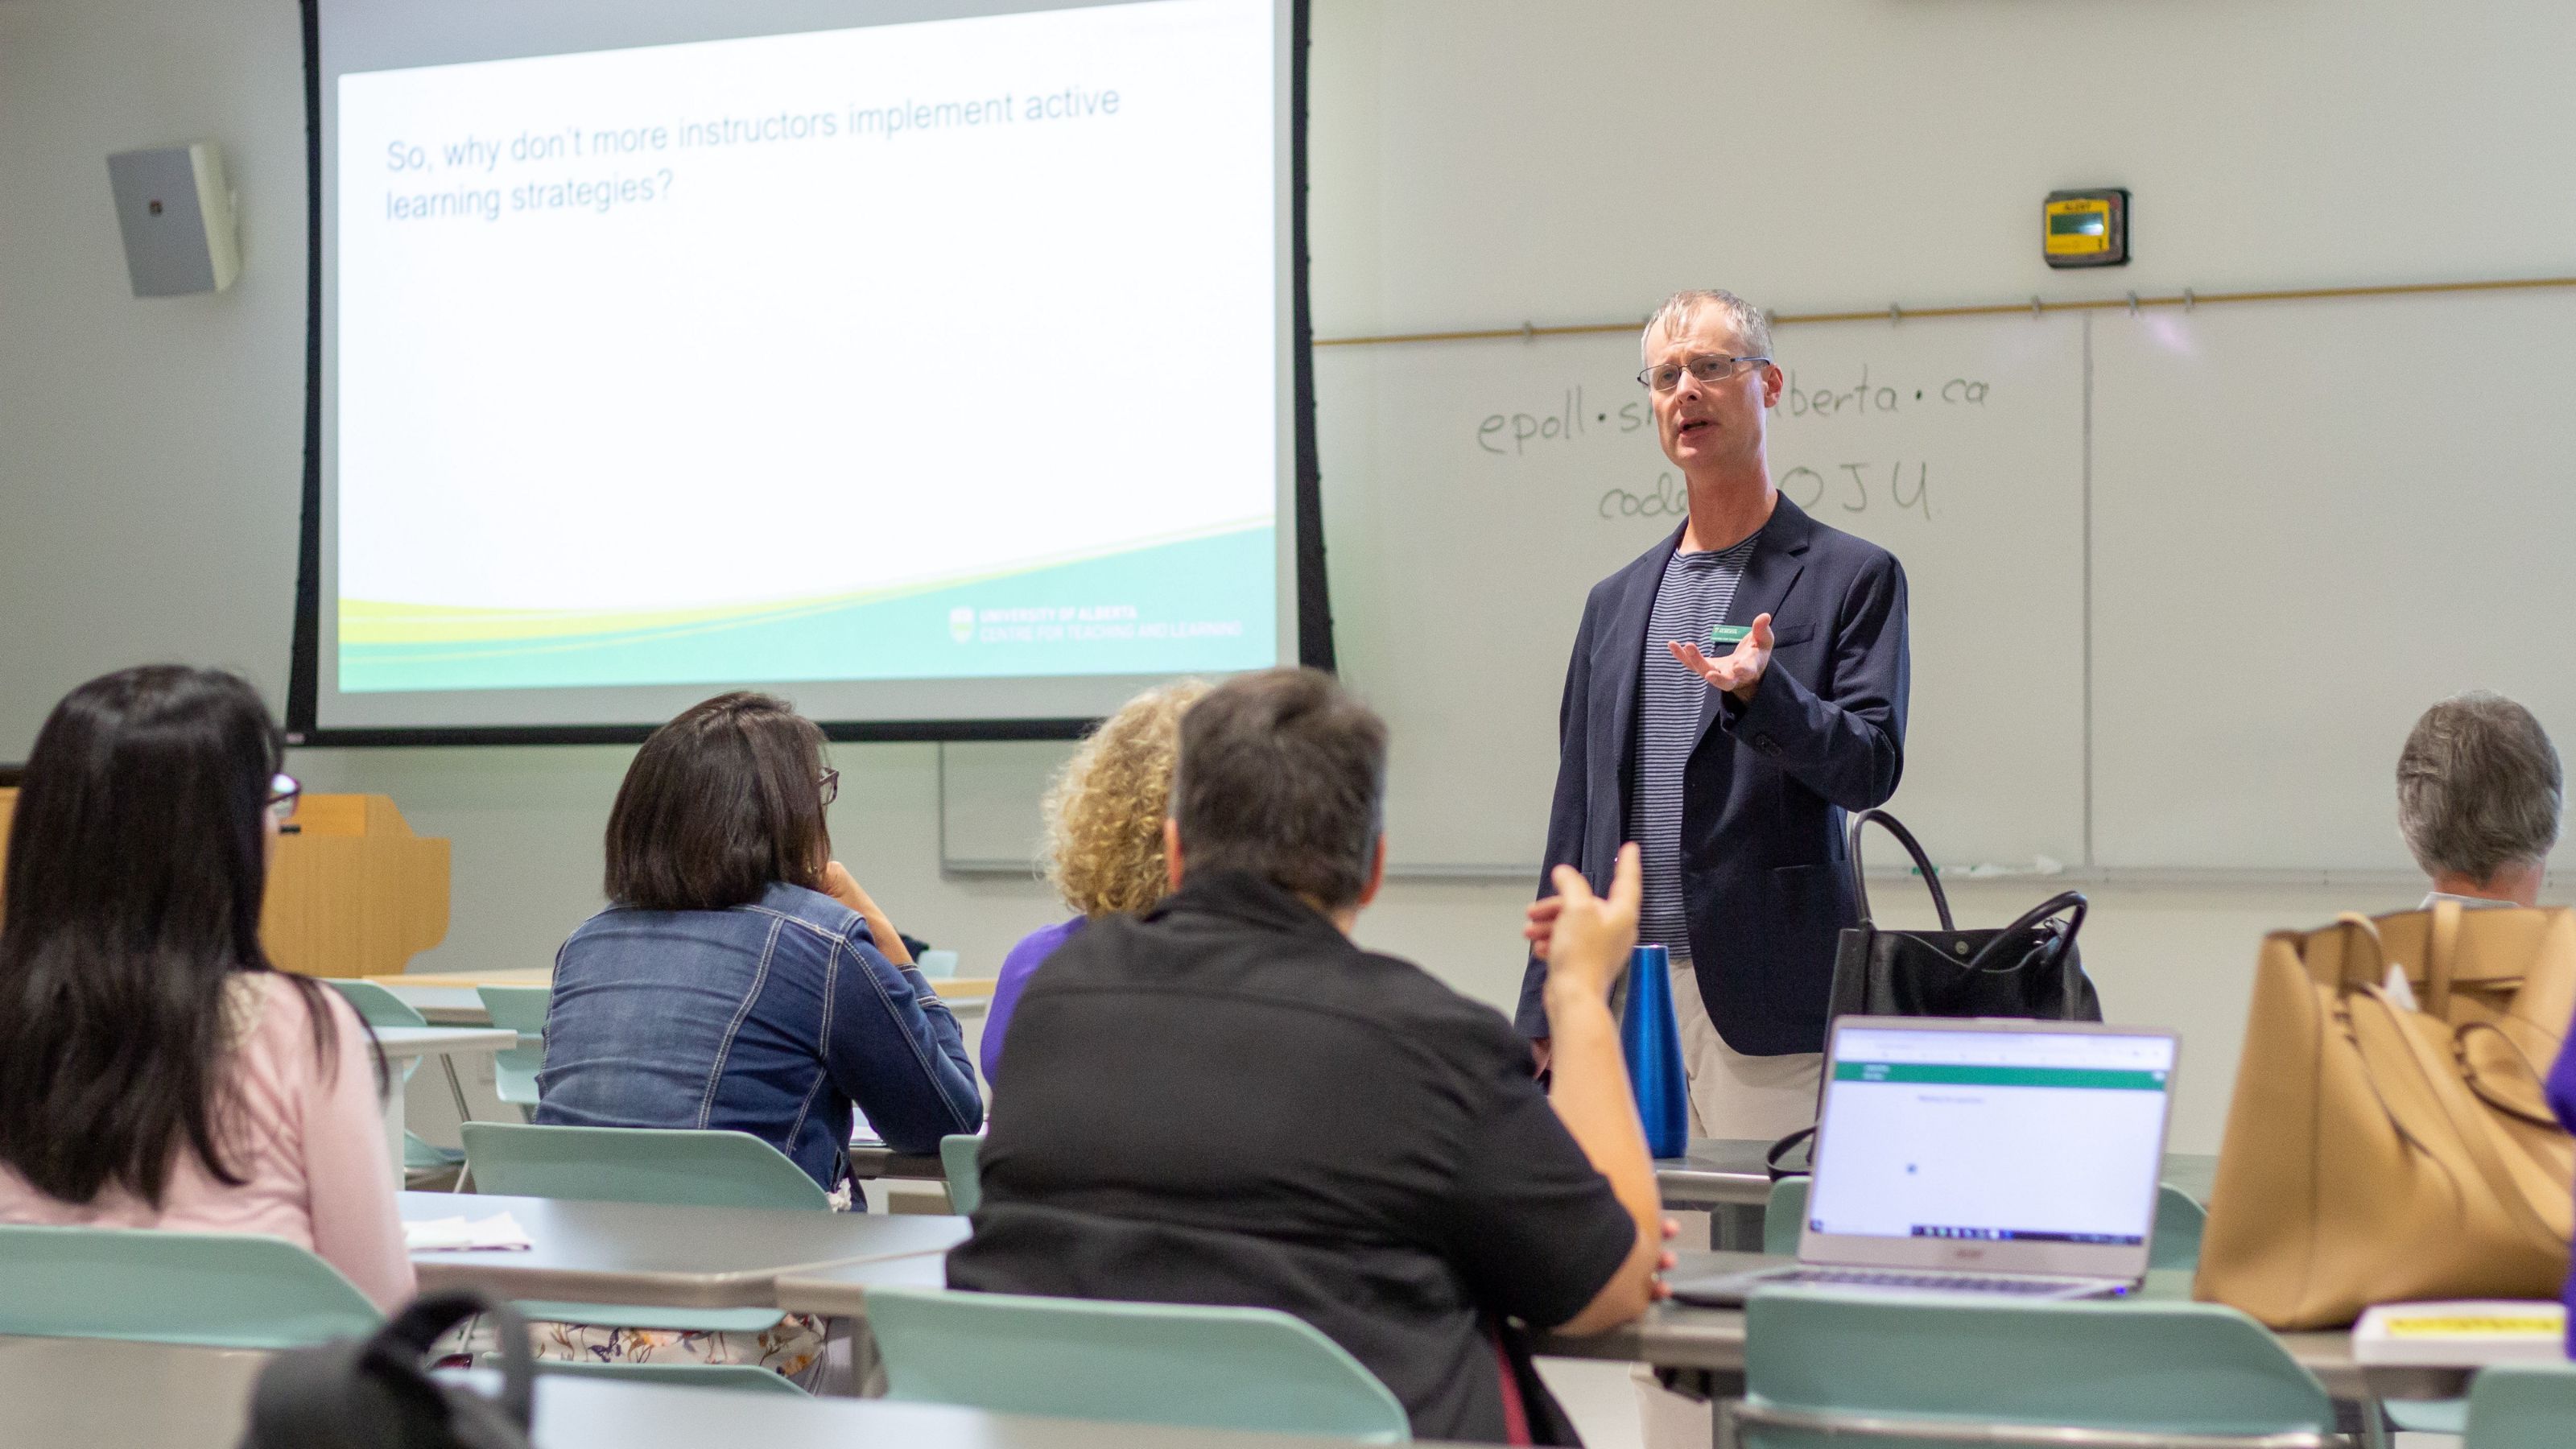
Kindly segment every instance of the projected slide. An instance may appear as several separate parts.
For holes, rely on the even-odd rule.
[[[1146,676],[1270,666],[1281,650],[1282,361],[1274,26],[1271,0],[1161,0],[337,74],[328,639],[337,696],[782,683]]]

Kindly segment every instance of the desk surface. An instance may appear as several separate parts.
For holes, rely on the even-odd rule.
[[[434,1025],[422,1027],[376,1027],[374,1034],[385,1055],[394,1059],[452,1052],[498,1052],[515,1048],[518,1043],[517,1033],[501,1029]]]
[[[706,1308],[775,1307],[775,1285],[780,1276],[919,1254],[940,1254],[968,1236],[966,1220],[952,1217],[684,1207],[492,1195],[404,1192],[399,1207],[406,1221],[509,1212],[536,1245],[529,1251],[427,1251],[411,1255],[423,1290],[474,1286],[506,1297]]]
[[[1696,1307],[1669,1302],[1657,1305],[1636,1325],[1588,1338],[1546,1337],[1537,1348],[1549,1355],[1649,1362],[1657,1366],[1739,1375],[1744,1368],[1745,1316],[1741,1310]],[[2337,1398],[2447,1398],[2465,1394],[2469,1370],[2358,1365],[2354,1360],[2348,1330],[2276,1333],[2277,1340]],[[1684,1252],[1676,1274],[1739,1270],[1786,1264],[1791,1259],[1748,1253]],[[2191,1288],[2187,1274],[2153,1273],[2139,1296],[2187,1300]]]
[[[1656,1160],[1658,1182],[1666,1208],[1698,1208],[1720,1205],[1759,1205],[1767,1203],[1771,1181],[1763,1161],[1770,1142],[1727,1139],[1691,1139],[1684,1157]],[[2215,1175],[2216,1157],[2202,1154],[2167,1154],[2162,1177],[2205,1205]]]
[[[458,973],[422,973],[373,978],[435,1024],[489,1026],[489,1016],[476,989],[480,986],[550,986],[553,967],[544,967]],[[988,1007],[997,983],[994,978],[933,979],[933,986],[956,1014],[971,1016]]]
[[[908,1449],[1349,1449],[1349,1441],[1031,1418],[941,1406],[719,1391],[541,1375],[536,1387],[535,1443],[542,1449],[703,1449],[752,1442],[775,1449],[844,1449],[850,1445],[899,1444]],[[233,1449],[243,1430],[252,1389],[269,1354],[99,1340],[0,1338],[0,1405],[7,1406],[8,1443],[28,1449],[94,1449],[103,1445],[153,1445],[171,1449]]]
[[[852,1176],[861,1179],[945,1180],[944,1165],[937,1155],[910,1155],[898,1153],[881,1142],[852,1142],[846,1150]]]
[[[864,1318],[866,1296],[873,1289],[886,1286],[945,1288],[945,1251],[842,1265],[817,1271],[782,1274],[775,1283],[777,1306],[784,1311]]]

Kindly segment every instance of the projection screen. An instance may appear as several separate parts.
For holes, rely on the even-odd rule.
[[[1329,643],[1300,636],[1300,573],[1321,616],[1304,348],[1296,0],[895,0],[306,0],[314,137],[315,299],[305,545],[291,723],[308,742],[628,737],[723,689],[775,689],[845,737],[1059,734],[1157,680],[1313,660]]]

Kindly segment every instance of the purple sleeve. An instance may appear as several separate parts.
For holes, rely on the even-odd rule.
[[[1001,967],[981,1037],[979,1052],[980,1065],[987,1086],[996,1079],[1004,1035],[1012,1012],[1031,975],[1048,956],[1083,925],[1085,918],[1077,916],[1067,921],[1039,929],[1018,942],[1006,956]]]

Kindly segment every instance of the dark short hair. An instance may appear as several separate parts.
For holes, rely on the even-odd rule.
[[[1248,871],[1333,910],[1355,904],[1366,889],[1381,823],[1387,749],[1387,726],[1369,707],[1320,670],[1283,668],[1239,676],[1210,691],[1183,714],[1172,810],[1188,871]]]
[[[2483,885],[2507,867],[2540,863],[2549,853],[2559,834],[2563,784],[2560,760],[2544,729],[2525,707],[2490,691],[2470,691],[2432,705],[2417,722],[2401,751],[2397,772],[2401,832],[2420,865],[2429,873],[2451,873]]]
[[[736,691],[696,705],[653,732],[641,746],[621,785],[606,828],[605,894],[615,904],[651,910],[720,910],[757,901],[773,882],[817,888],[831,851],[820,791],[823,735],[782,698]]]

